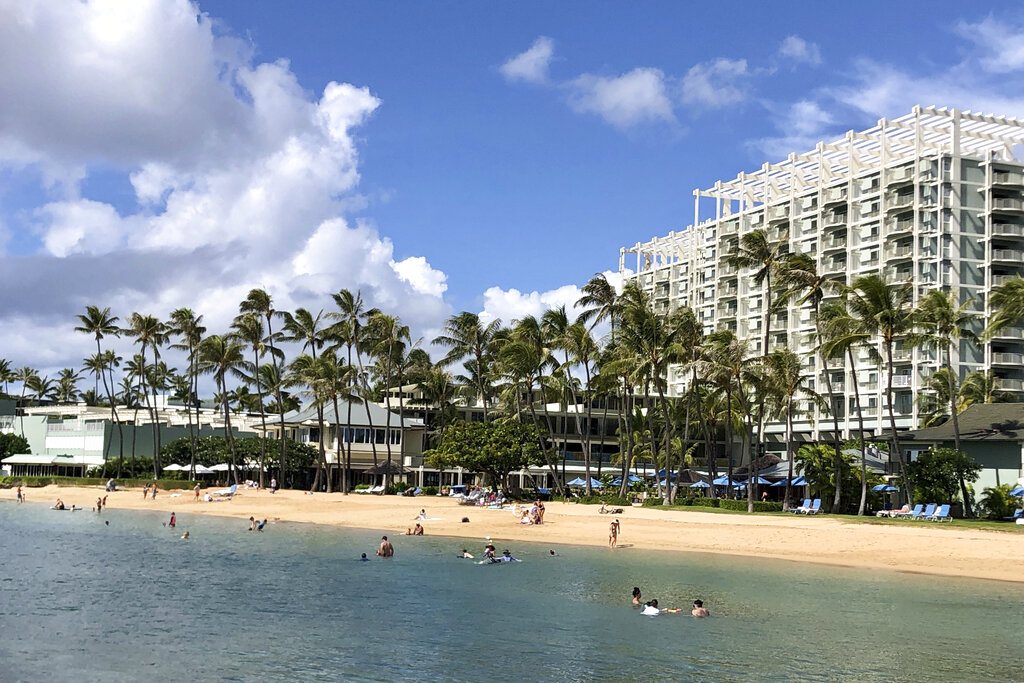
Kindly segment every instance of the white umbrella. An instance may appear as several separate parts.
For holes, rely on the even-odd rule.
[[[195,474],[199,475],[200,474],[206,475],[207,474],[212,474],[215,472],[213,469],[200,465],[196,465],[195,470]]]
[[[214,472],[222,472],[230,470],[230,465],[226,463],[221,463],[210,467],[209,469]]]
[[[165,471],[188,471],[189,467],[175,464],[171,464],[161,468]]]

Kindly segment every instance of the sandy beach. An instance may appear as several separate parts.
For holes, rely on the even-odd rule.
[[[845,523],[838,518],[794,516],[754,516],[632,507],[620,514],[621,530],[618,553],[645,550],[694,551],[962,577],[1024,582],[1024,528],[1016,527],[1010,533],[950,527],[927,522],[874,525]],[[475,553],[487,535],[497,542],[527,541],[548,544],[555,549],[567,544],[606,546],[610,516],[599,514],[597,506],[547,502],[544,525],[520,525],[509,510],[494,510],[460,505],[450,498],[431,496],[413,498],[351,494],[309,494],[299,491],[240,490],[234,499],[222,502],[193,502],[191,492],[160,491],[156,500],[142,498],[141,488],[108,493],[108,508],[177,512],[180,527],[186,528],[189,515],[199,514],[232,517],[246,522],[250,518],[379,529],[395,537],[415,525],[418,511],[425,508],[429,520],[421,522],[427,535],[472,538],[466,545]],[[103,488],[51,487],[23,489],[29,502],[53,504],[59,496],[69,507],[71,503],[91,509]],[[0,498],[14,500],[15,490],[0,490]]]

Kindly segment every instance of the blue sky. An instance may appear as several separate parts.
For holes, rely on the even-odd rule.
[[[577,288],[596,272],[617,269],[619,247],[682,227],[692,220],[694,190],[825,140],[931,103],[1024,117],[1024,13],[1005,3],[596,3],[342,2],[305,3],[160,0],[70,3],[0,2],[0,357],[47,368],[79,362],[90,343],[71,332],[73,315],[89,303],[164,316],[181,304],[195,307],[215,330],[226,325],[248,287],[266,286],[282,306],[328,307],[333,290],[359,287],[374,304],[395,311],[428,340],[450,313],[467,310],[507,319],[575,300]]]

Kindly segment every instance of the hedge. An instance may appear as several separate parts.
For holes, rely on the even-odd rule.
[[[781,512],[783,509],[782,503],[769,501],[764,502],[756,501],[752,504],[754,512]],[[745,500],[734,500],[722,499],[719,506],[724,509],[734,510],[746,512],[748,508],[748,502]]]
[[[718,508],[736,511],[747,512],[747,500],[734,500],[718,498],[700,497],[681,497],[676,499],[673,506],[694,507],[705,507]],[[754,512],[782,512],[782,504],[778,502],[766,502],[754,501]],[[655,507],[662,506],[665,502],[660,498],[649,498],[644,503],[644,507]]]

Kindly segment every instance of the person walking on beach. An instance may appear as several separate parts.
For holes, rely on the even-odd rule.
[[[172,512],[168,526],[173,529],[176,525],[176,513]]]
[[[201,490],[201,486],[198,482],[194,488],[194,502],[199,502],[200,498]]]
[[[144,487],[143,496],[144,500],[146,500],[148,496],[150,488],[150,484],[147,482]]]
[[[102,498],[98,497],[96,507],[96,512],[99,513],[101,512],[103,506],[103,502]]]
[[[617,545],[617,540],[620,529],[620,521],[616,518],[611,523],[609,529],[609,548],[614,550]]]
[[[277,483],[276,478],[272,478],[270,484],[270,493],[272,494],[276,492],[277,488]]]
[[[156,482],[154,482],[151,491],[151,496],[153,500],[155,500],[157,493],[158,488]]]
[[[376,555],[383,557],[393,557],[394,553],[394,549],[392,544],[388,540],[387,536],[383,536],[381,543],[377,551]]]
[[[109,496],[105,495],[102,497],[102,501],[103,507],[108,507],[107,500],[108,497]]]
[[[703,605],[702,600],[698,599],[693,601],[693,608],[691,614],[696,617],[706,617],[710,615],[709,611]]]
[[[22,491],[22,487],[19,485],[16,490],[16,494],[17,502],[20,504],[24,502],[24,497]]]

